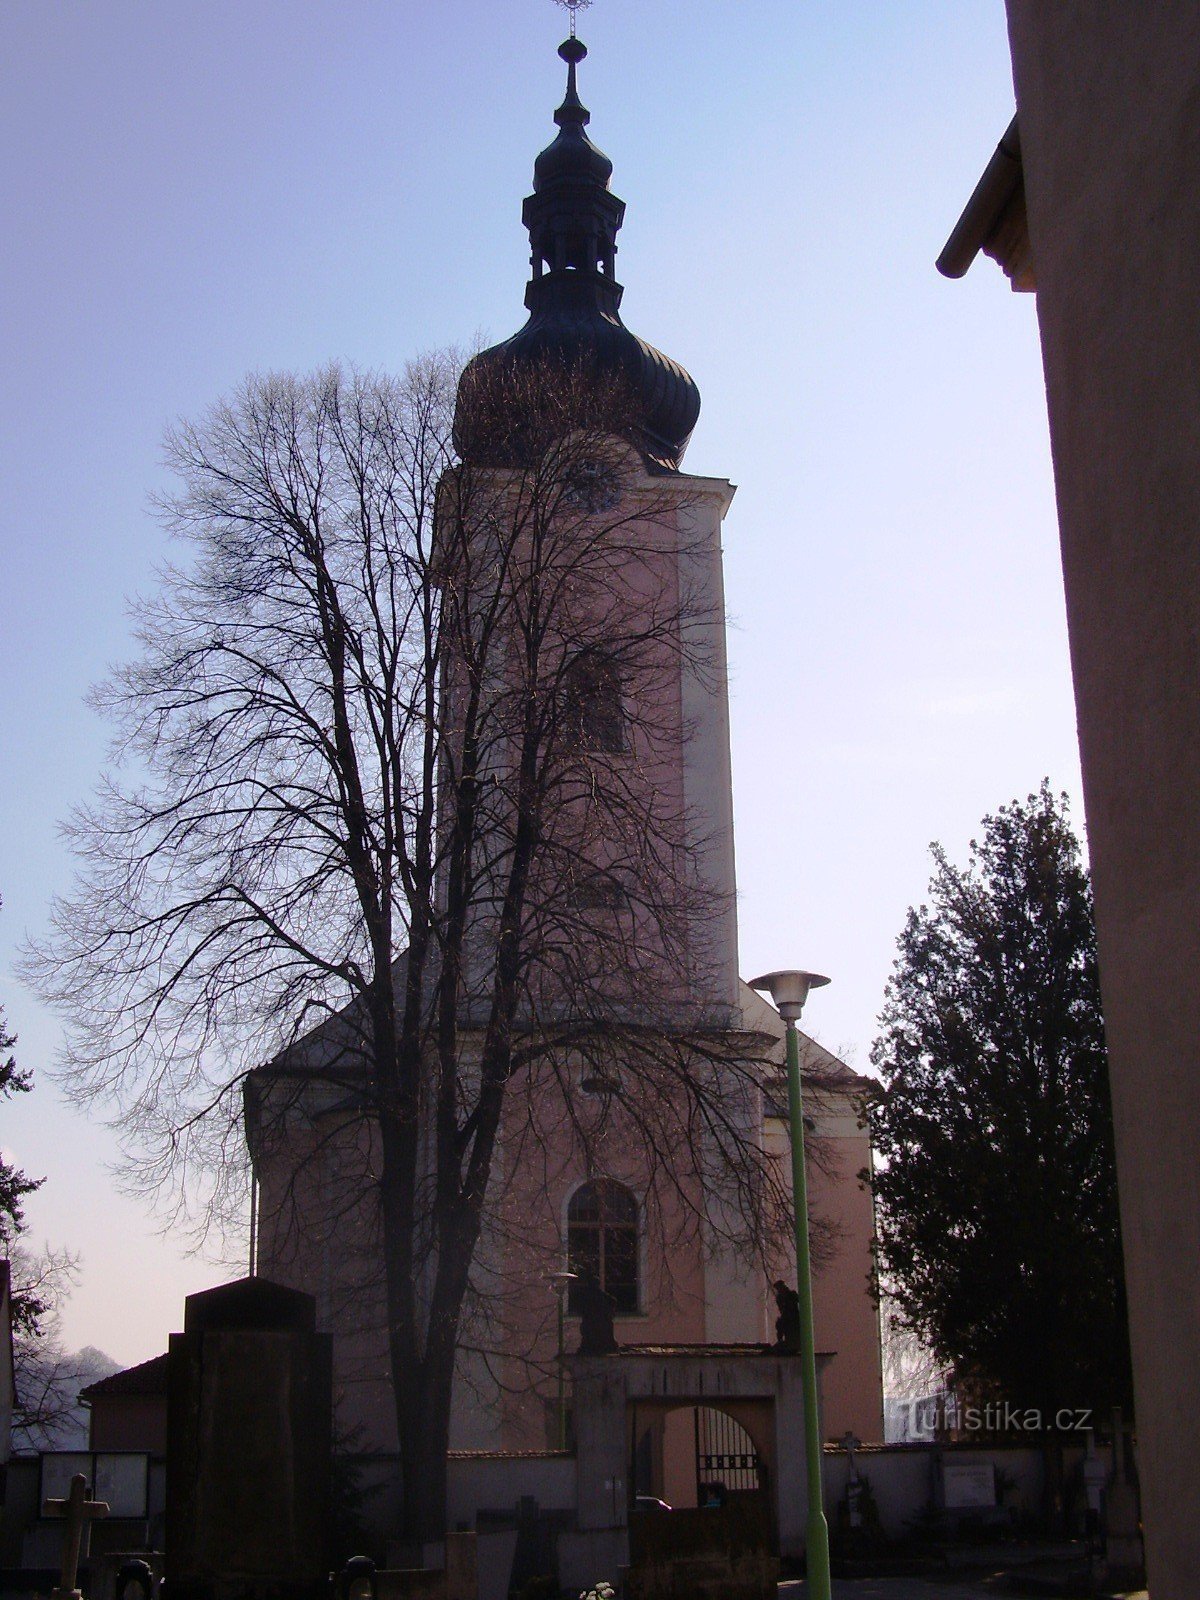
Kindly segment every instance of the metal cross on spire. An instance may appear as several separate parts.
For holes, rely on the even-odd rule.
[[[568,10],[570,14],[570,36],[573,40],[576,36],[576,14],[579,10],[586,9],[592,4],[592,0],[555,0],[555,3]]]

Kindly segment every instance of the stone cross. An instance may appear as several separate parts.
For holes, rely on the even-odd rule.
[[[857,1464],[855,1460],[855,1452],[861,1445],[861,1440],[855,1436],[852,1430],[848,1430],[842,1437],[841,1443],[847,1454],[848,1460],[848,1470],[852,1480],[857,1481],[859,1474]]]
[[[107,1517],[110,1508],[106,1502],[87,1500],[87,1481],[83,1473],[77,1473],[72,1478],[66,1499],[47,1499],[43,1506],[43,1516],[65,1517],[60,1585],[52,1590],[52,1600],[82,1600],[81,1593],[76,1586],[78,1565],[85,1529],[92,1519]]]

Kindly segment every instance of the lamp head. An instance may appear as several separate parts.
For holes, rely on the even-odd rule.
[[[794,1022],[799,1020],[810,991],[828,984],[831,980],[826,976],[803,970],[778,970],[749,981],[753,990],[767,993],[783,1019],[787,1022]]]

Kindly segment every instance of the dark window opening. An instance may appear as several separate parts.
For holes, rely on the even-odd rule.
[[[635,1314],[639,1308],[639,1272],[638,1205],[634,1194],[613,1180],[604,1179],[585,1184],[572,1196],[568,1206],[568,1268],[580,1277],[589,1277],[611,1297],[617,1314]],[[577,1287],[572,1283],[568,1296],[568,1312],[579,1314]]]
[[[569,739],[580,748],[593,752],[620,753],[624,747],[624,721],[620,680],[614,664],[595,651],[579,655],[566,670],[564,683],[565,721]]]
[[[570,902],[575,909],[584,911],[597,910],[620,910],[627,902],[628,897],[624,888],[611,874],[595,872],[578,874],[571,885]]]

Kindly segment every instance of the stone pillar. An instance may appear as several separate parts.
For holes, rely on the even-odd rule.
[[[249,1278],[187,1297],[184,1332],[169,1338],[166,1583],[173,1600],[313,1600],[324,1593],[328,1574],[328,1518],[332,1401],[330,1335],[315,1332],[315,1300],[310,1296],[258,1278]]]

